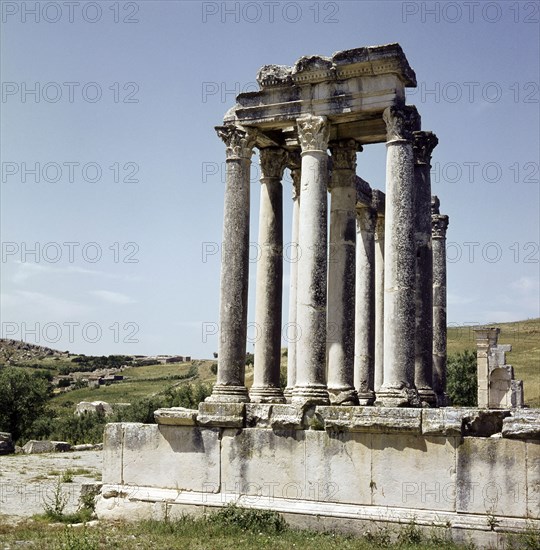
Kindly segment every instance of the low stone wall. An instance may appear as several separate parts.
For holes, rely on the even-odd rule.
[[[196,411],[169,409],[155,412],[159,424],[108,424],[105,434],[103,488],[97,509],[100,518],[140,519],[146,517],[170,517],[188,510],[195,513],[230,502],[249,507],[281,511],[293,525],[357,531],[365,529],[366,522],[404,523],[413,520],[419,525],[451,528],[456,541],[471,538],[482,544],[494,544],[503,532],[518,532],[530,528],[540,528],[540,410],[492,411],[477,409],[400,409],[369,407],[314,407],[302,409],[287,405],[204,404]]]

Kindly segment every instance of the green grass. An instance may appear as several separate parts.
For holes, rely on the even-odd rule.
[[[488,326],[500,327],[499,344],[512,344],[512,351],[506,354],[506,362],[513,366],[516,378],[524,381],[524,391],[526,404],[532,407],[540,407],[540,318],[511,323],[495,323]],[[476,351],[475,334],[472,327],[449,327],[447,338],[448,354],[455,353],[467,349]]]

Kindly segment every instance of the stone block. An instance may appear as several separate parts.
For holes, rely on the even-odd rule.
[[[422,409],[422,435],[441,435],[460,436],[462,433],[463,417],[463,412],[458,409],[450,408],[441,408],[437,409]]]
[[[248,428],[241,431],[225,429],[222,438],[221,463],[222,467],[221,478],[223,493],[245,494],[253,497],[250,501],[257,502],[262,501],[270,503],[274,497],[283,498],[304,499],[313,485],[308,482],[309,473],[306,468],[306,432],[293,430],[276,431],[267,429]],[[325,480],[309,479],[313,483]]]
[[[354,429],[376,433],[410,433],[421,434],[421,409],[409,408],[400,408],[360,407],[353,411],[353,423]]]
[[[488,438],[466,437],[458,448],[457,459],[457,469],[458,475],[456,489],[456,503],[458,512],[487,515],[488,514],[515,517],[525,517],[526,511],[526,442],[501,438]]]
[[[197,423],[202,426],[230,428],[242,428],[245,424],[245,403],[232,403],[210,402],[206,401],[199,404]]]
[[[124,426],[129,425],[126,423],[110,423],[105,426],[104,434],[103,455],[103,460],[102,479],[104,484],[122,484],[122,464],[123,444]],[[135,423],[131,426],[141,426],[143,424]]]
[[[15,452],[15,446],[10,433],[4,432],[0,432],[0,455],[10,454]]]
[[[215,429],[185,426],[149,425],[124,424],[122,463],[123,463],[122,482],[127,485],[148,486],[176,489],[180,491],[201,491],[205,488],[214,487],[214,491],[219,490],[220,446],[220,431]]]
[[[331,502],[357,504],[371,504],[371,496],[370,474],[371,466],[371,435],[362,433],[314,431],[310,430],[305,433],[305,466],[307,491],[305,496],[306,500],[316,500],[324,502]]]
[[[525,409],[521,410],[517,410],[512,412],[511,416],[506,417],[503,421],[502,432],[503,437],[517,439],[533,439],[540,440],[540,409]]]
[[[58,452],[67,452],[71,450],[71,446],[68,442],[52,441],[30,440],[23,447],[24,453],[29,454],[47,453]]]
[[[154,417],[157,424],[165,425],[188,426],[192,426],[196,425],[196,420],[198,411],[180,407],[173,407],[171,408],[167,408],[159,409],[154,412]]]
[[[270,422],[272,428],[277,430],[284,429],[302,429],[303,413],[302,408],[290,405],[282,404],[276,404],[272,406]]]
[[[454,511],[455,506],[456,470],[455,466],[457,438],[449,437],[419,437],[415,435],[399,434],[372,434],[372,466],[371,481],[373,505],[446,511]]]
[[[527,517],[533,519],[540,519],[540,441],[536,440],[531,440],[526,442],[527,456],[527,483],[526,487],[527,503]]]
[[[255,403],[248,403],[245,405],[246,425],[248,427],[270,428],[270,417],[273,405],[269,404]]]

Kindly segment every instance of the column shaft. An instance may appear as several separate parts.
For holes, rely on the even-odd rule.
[[[389,107],[383,112],[388,131],[386,177],[385,247],[384,300],[384,381],[377,398],[377,402],[386,406],[418,406],[420,402],[414,384],[415,287],[414,193],[414,167],[411,134],[417,115],[415,109],[408,107]]]
[[[447,314],[446,310],[447,296],[446,269],[446,232],[448,224],[448,216],[438,214],[438,199],[434,196],[432,220],[432,242],[433,264],[433,388],[435,392],[438,406],[448,406],[449,402],[446,392],[447,333]]]
[[[374,239],[375,237],[375,326],[374,375],[374,389],[377,394],[383,383],[384,341],[384,240],[384,215],[378,214],[377,218]]]
[[[353,140],[345,140],[331,144],[332,162],[332,180],[330,184],[331,202],[328,277],[327,340],[328,389],[331,402],[335,404],[357,404],[358,400],[354,384],[355,311],[351,305],[354,301],[355,293],[356,195],[355,173],[358,144]]]
[[[284,171],[286,151],[280,148],[273,147],[260,149],[261,181],[259,228],[259,239],[260,255],[257,266],[255,323],[258,335],[255,345],[254,364],[254,379],[250,394],[251,402],[285,402],[280,385],[281,341],[283,259],[283,212],[281,179]]]
[[[287,359],[287,386],[284,393],[287,401],[291,400],[296,381],[297,355],[297,343],[299,335],[297,324],[297,297],[298,275],[298,261],[300,252],[298,243],[299,235],[300,188],[300,182],[301,172],[300,168],[301,160],[299,153],[290,155],[291,165],[291,175],[293,182],[293,197],[292,224],[291,245],[289,248],[290,268],[289,299],[289,317],[287,329],[288,348]]]
[[[305,115],[297,120],[299,139],[302,150],[301,173],[301,206],[299,220],[299,238],[300,256],[298,264],[297,317],[299,331],[299,339],[297,345],[297,357],[296,384],[293,393],[293,402],[300,404],[312,403],[321,404],[329,404],[326,382],[326,314],[327,252],[327,152],[329,129],[326,118],[312,115]]]
[[[252,136],[247,132],[232,125],[215,128],[226,145],[227,156],[226,165],[226,181],[220,292],[220,331],[217,380],[209,400],[220,402],[243,402],[249,400],[245,382],[249,260],[250,177],[250,169],[252,150],[254,143]]]
[[[430,406],[435,405],[436,401],[435,393],[432,388],[433,380],[433,264],[431,236],[431,192],[430,171],[431,154],[438,141],[432,132],[418,131],[413,133],[413,147],[415,162],[414,172],[415,184],[415,228],[416,250],[416,300],[415,343],[415,384],[421,399]]]
[[[375,242],[374,238],[376,218],[376,213],[369,205],[357,208],[356,272],[355,321],[355,349],[354,382],[361,405],[371,405],[374,400],[375,316]]]

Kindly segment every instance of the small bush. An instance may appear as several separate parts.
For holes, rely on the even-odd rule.
[[[448,356],[447,365],[447,392],[453,406],[477,406],[477,362],[476,355],[473,351],[465,350],[465,351],[454,354]]]
[[[230,527],[250,532],[271,534],[283,532],[287,529],[287,524],[281,515],[275,511],[265,510],[255,510],[242,508],[232,504],[230,504],[210,516],[211,521],[215,522],[223,526]]]

